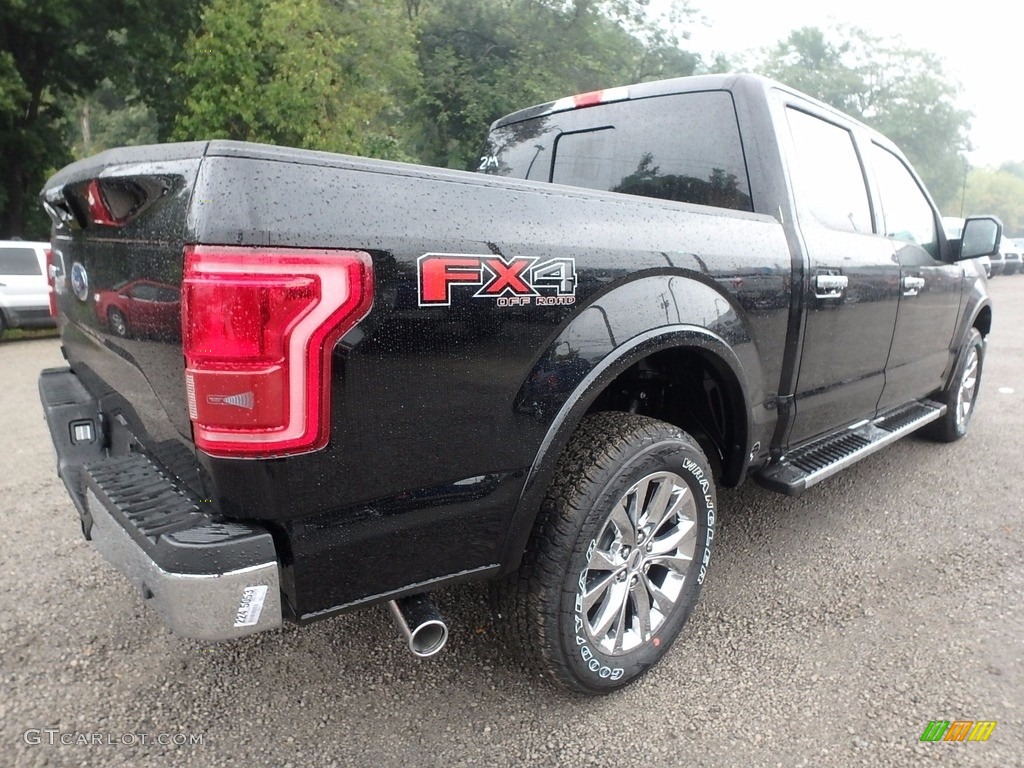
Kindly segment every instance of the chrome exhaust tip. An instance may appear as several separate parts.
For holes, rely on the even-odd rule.
[[[413,655],[419,658],[428,658],[439,652],[446,644],[448,637],[447,625],[427,594],[418,594],[387,602],[395,622],[403,637],[407,640],[409,648]]]

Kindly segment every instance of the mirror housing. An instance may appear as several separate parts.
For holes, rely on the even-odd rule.
[[[1000,220],[993,216],[979,216],[966,218],[959,243],[959,250],[954,260],[958,261],[994,255],[998,249],[1003,228]]]

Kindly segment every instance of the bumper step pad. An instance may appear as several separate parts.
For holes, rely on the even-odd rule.
[[[755,476],[755,480],[765,488],[795,497],[812,486],[924,425],[945,415],[946,406],[929,401],[915,401],[883,413],[873,420],[859,423],[805,445],[784,456]]]
[[[255,526],[213,520],[201,510],[199,502],[173,483],[143,454],[130,454],[87,465],[80,471],[87,495],[103,506],[137,544],[163,569],[180,573],[212,573],[228,571],[276,559],[272,539],[268,532]]]

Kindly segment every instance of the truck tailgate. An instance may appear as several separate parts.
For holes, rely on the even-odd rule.
[[[67,167],[49,180],[41,196],[54,223],[52,275],[65,354],[75,373],[98,402],[105,419],[105,440],[136,443],[194,490],[201,493],[186,397],[181,338],[181,285],[190,201],[206,143],[193,143],[112,150]],[[113,445],[120,452],[132,447]]]

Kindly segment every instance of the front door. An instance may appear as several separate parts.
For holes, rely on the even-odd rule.
[[[941,261],[936,214],[914,177],[899,157],[877,144],[870,144],[869,154],[881,200],[883,231],[891,243],[900,266],[900,294],[895,333],[886,369],[886,383],[879,407],[884,408],[926,396],[943,385],[953,364],[952,348],[964,283],[964,267],[960,264]]]

